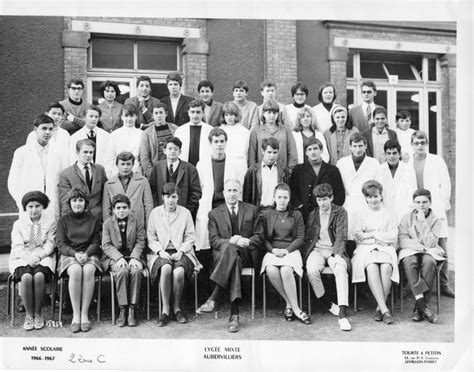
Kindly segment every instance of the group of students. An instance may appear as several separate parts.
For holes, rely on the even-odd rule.
[[[228,291],[230,304],[229,332],[239,331],[240,276],[243,267],[261,268],[285,302],[284,318],[310,324],[310,318],[298,305],[294,275],[302,276],[304,267],[316,297],[338,318],[341,330],[352,329],[347,315],[349,271],[354,284],[367,281],[377,303],[375,319],[390,324],[393,320],[385,303],[392,282],[399,282],[398,261],[402,262],[416,303],[413,320],[436,322],[437,317],[427,305],[436,265],[446,260],[447,222],[451,184],[444,159],[427,152],[428,139],[425,133],[410,129],[410,113],[397,113],[397,133],[388,128],[385,108],[374,105],[375,83],[362,83],[363,104],[349,109],[335,103],[336,93],[333,83],[324,84],[319,91],[320,104],[312,108],[305,104],[309,91],[301,82],[292,87],[293,104],[285,106],[275,100],[276,85],[268,80],[261,85],[262,106],[247,100],[248,86],[242,79],[233,84],[234,101],[221,104],[213,99],[214,85],[204,80],[197,86],[201,100],[181,95],[182,77],[171,72],[166,79],[170,96],[161,101],[151,96],[151,80],[143,75],[137,79],[137,97],[128,98],[122,107],[116,100],[120,93],[117,83],[106,81],[100,89],[104,99],[99,106],[91,106],[82,99],[83,81],[69,81],[69,98],[49,106],[46,114],[38,115],[25,145],[15,151],[7,185],[21,212],[13,227],[10,270],[20,285],[20,292],[26,311],[24,329],[41,329],[45,323],[40,311],[46,282],[52,271],[69,277],[68,287],[73,313],[71,332],[87,331],[92,327],[87,314],[94,289],[94,274],[112,271],[120,310],[117,326],[137,326],[136,312],[143,270],[148,267],[152,282],[159,282],[163,306],[157,324],[164,327],[172,318],[181,324],[188,321],[180,306],[185,280],[198,273],[202,287],[210,280],[216,285],[197,313],[208,313],[220,308]],[[336,277],[337,306],[325,292],[320,272],[328,265]],[[443,294],[454,297],[446,276],[441,276]]]

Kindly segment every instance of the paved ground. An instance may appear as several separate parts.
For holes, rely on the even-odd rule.
[[[308,326],[297,321],[287,322],[283,319],[283,304],[273,291],[268,294],[267,318],[263,320],[261,298],[260,281],[257,281],[257,308],[254,320],[250,317],[250,298],[244,298],[241,310],[241,332],[232,335],[226,331],[226,323],[229,312],[228,306],[219,312],[216,320],[213,314],[194,316],[189,316],[189,323],[184,325],[172,322],[166,327],[158,328],[156,322],[158,315],[157,299],[152,298],[151,315],[152,319],[148,321],[144,320],[146,315],[142,310],[139,314],[141,321],[137,328],[111,326],[110,302],[108,296],[108,282],[103,284],[102,318],[100,322],[96,322],[95,316],[91,317],[93,328],[88,334],[81,333],[73,335],[68,330],[71,318],[70,314],[64,315],[63,328],[45,328],[40,331],[25,332],[21,327],[24,314],[16,313],[15,326],[10,327],[10,318],[6,311],[6,290],[5,283],[0,284],[0,328],[2,336],[22,337],[26,336],[43,337],[115,338],[192,339],[229,339],[264,340],[358,341],[431,342],[454,342],[454,300],[441,296],[440,311],[440,320],[438,324],[430,324],[425,321],[418,323],[411,321],[410,317],[414,303],[412,299],[404,299],[404,313],[402,317],[398,301],[393,312],[395,323],[389,326],[372,320],[375,304],[372,299],[359,298],[359,311],[355,313],[351,309],[349,316],[354,329],[350,332],[343,332],[339,330],[336,317],[319,309],[313,297],[312,325]],[[192,297],[186,307],[189,315],[194,311]],[[51,319],[51,308],[47,306],[44,314],[46,319]],[[434,294],[431,308],[436,311],[436,296]],[[451,271],[451,282],[454,287],[454,273]],[[304,309],[307,309],[307,300],[304,294]],[[90,314],[96,313],[94,307]]]

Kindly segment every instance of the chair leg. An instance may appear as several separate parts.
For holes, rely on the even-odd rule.
[[[255,319],[255,268],[252,273],[252,309],[251,318],[254,319]]]
[[[311,286],[308,278],[307,283],[307,288],[308,304],[308,315],[311,316]]]
[[[149,272],[148,272],[146,280],[148,282],[146,283],[147,289],[147,297],[146,301],[147,305],[147,320],[150,320],[150,276]]]
[[[51,302],[52,316],[52,320],[54,320],[55,310],[56,291],[57,281],[56,274],[53,274],[51,280]]]
[[[59,311],[58,317],[60,322],[62,322],[63,303],[63,292],[64,278],[60,278],[59,280],[60,286],[59,292],[60,290],[59,297],[60,297],[59,302],[59,308],[58,313]]]
[[[354,312],[357,312],[357,283],[354,283],[354,308]]]
[[[303,296],[302,293],[302,277],[299,277],[299,306],[302,311]]]
[[[403,296],[403,279],[401,274],[400,276],[399,290],[400,292],[400,311],[402,319],[404,317]]]
[[[436,271],[436,275],[437,293],[437,313],[439,316],[440,308],[440,290],[441,292],[440,283],[440,272],[442,268],[445,263],[443,262]]]
[[[10,286],[11,296],[11,305],[10,303],[11,309],[11,324],[12,328],[14,326],[15,310],[15,301],[16,303],[15,296],[15,283],[14,278],[12,278]]]
[[[198,272],[195,272],[194,275],[194,293],[195,311],[195,315],[197,315],[198,303]]]
[[[112,319],[112,323],[114,326],[115,322],[115,291],[114,280],[112,272],[109,272],[110,276],[111,286],[110,284],[111,292],[111,301]]]
[[[10,274],[7,280],[7,299],[6,303],[7,311],[7,315],[9,315],[11,314],[11,310],[10,308],[11,304],[10,303],[11,297],[11,293],[10,284],[12,279],[12,275]]]
[[[391,314],[393,314],[394,310],[394,304],[395,300],[394,302],[395,290],[395,283],[392,282],[391,289],[391,295],[390,293],[391,301]]]
[[[264,272],[262,276],[263,290],[263,318],[266,318],[266,275]]]
[[[159,316],[160,316],[162,312],[161,295],[160,285],[160,281],[158,278],[157,282],[158,290],[158,298],[159,312]]]
[[[100,320],[101,299],[101,293],[102,281],[102,277],[100,274],[98,277],[98,286],[97,297],[98,295],[97,302],[97,322],[101,321]]]

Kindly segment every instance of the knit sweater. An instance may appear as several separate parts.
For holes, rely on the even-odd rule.
[[[57,223],[56,238],[56,244],[61,255],[68,256],[75,256],[76,253],[81,252],[85,252],[89,257],[98,254],[100,243],[100,234],[101,230],[100,221],[88,211],[78,214],[71,212],[59,218]]]

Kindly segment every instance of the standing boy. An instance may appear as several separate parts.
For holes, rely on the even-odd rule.
[[[375,83],[372,81],[363,81],[361,86],[362,102],[361,104],[353,107],[349,110],[349,120],[351,120],[354,126],[362,133],[368,129],[370,129],[373,121],[373,113],[376,107],[380,107],[374,103],[374,99],[377,94],[377,89]]]
[[[188,115],[188,105],[194,98],[181,94],[182,82],[182,78],[180,74],[176,72],[172,72],[168,74],[166,79],[167,87],[169,92],[169,96],[162,99],[162,102],[167,105],[168,110],[168,114],[166,118],[166,121],[180,126],[190,121],[190,117]]]
[[[249,88],[247,83],[243,80],[239,80],[234,83],[233,88],[233,92],[234,102],[239,108],[241,112],[241,123],[245,128],[250,129],[259,124],[258,108],[255,102],[249,101],[247,99]]]
[[[82,97],[84,89],[84,82],[80,79],[72,79],[67,83],[68,93],[68,98],[59,102],[66,112],[66,119],[62,122],[61,127],[66,130],[72,135],[84,126],[85,122],[84,118],[86,114],[86,111],[89,105]]]
[[[222,110],[222,103],[218,102],[213,99],[214,93],[214,86],[212,82],[208,80],[202,80],[198,85],[198,92],[202,100],[205,104],[204,115],[203,121],[212,126],[213,127],[219,126],[221,118]]]
[[[137,96],[128,98],[125,102],[124,105],[130,104],[136,107],[138,115],[135,126],[142,129],[146,129],[153,121],[152,111],[152,107],[153,107],[160,102],[157,98],[151,96],[152,84],[150,77],[146,76],[141,76],[137,78],[136,89],[137,87]]]
[[[373,118],[374,126],[363,133],[367,140],[367,148],[366,155],[375,158],[379,163],[383,163],[385,160],[384,144],[389,140],[393,142],[397,142],[397,136],[396,132],[388,128],[387,121],[387,113],[384,107],[377,107],[373,112]]]

